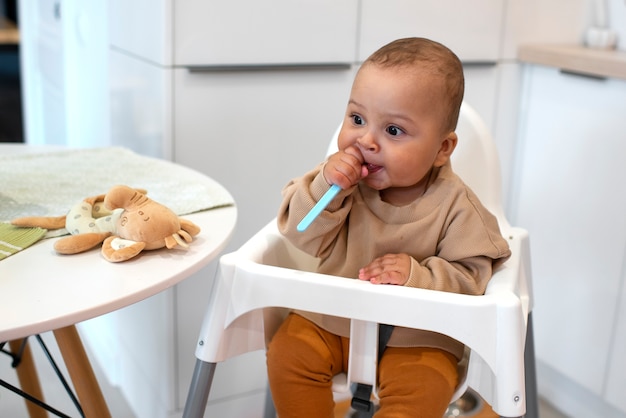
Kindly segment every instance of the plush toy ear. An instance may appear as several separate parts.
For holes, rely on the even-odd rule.
[[[112,234],[109,232],[94,233],[86,233],[74,235],[59,239],[54,245],[54,248],[57,253],[67,255],[75,254],[87,251],[95,247],[104,241],[104,240]]]
[[[147,198],[145,189],[134,189],[124,185],[119,185],[117,186],[113,186],[106,195],[104,199],[104,205],[107,209],[112,210],[118,208],[127,208],[133,202],[137,203],[142,202]]]
[[[179,218],[181,228],[192,236],[196,236],[200,233],[201,229],[199,226],[188,220],[183,218]]]
[[[123,240],[114,236],[110,236],[104,242],[102,248],[101,253],[106,260],[112,262],[122,262],[132,258],[139,254],[145,247],[145,243],[141,242],[135,242]],[[119,240],[128,243],[128,245],[118,247],[114,243]]]

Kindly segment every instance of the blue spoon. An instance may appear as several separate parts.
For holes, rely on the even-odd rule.
[[[297,231],[302,232],[306,230],[310,225],[320,214],[328,205],[335,197],[341,189],[338,185],[333,184],[316,204],[301,221],[297,226]]]

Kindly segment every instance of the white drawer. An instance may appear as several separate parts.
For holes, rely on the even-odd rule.
[[[354,48],[357,30],[357,0],[242,0],[216,1],[197,0],[176,3],[174,23],[174,59],[176,65],[239,65],[270,64],[349,63],[354,61]]]
[[[123,0],[111,0],[109,4],[111,42],[112,46],[164,66],[219,66],[329,64],[354,62],[357,26],[358,0],[233,0],[225,1],[203,0],[137,0],[130,2]]]
[[[440,0],[436,1],[420,0],[362,0],[361,35],[358,52],[358,61],[363,60],[381,46],[395,39],[416,36],[429,38],[442,43],[450,48],[465,62],[493,62],[498,59],[502,37],[502,28],[504,0]]]

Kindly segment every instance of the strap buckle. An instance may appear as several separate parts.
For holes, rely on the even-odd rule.
[[[360,383],[356,383],[356,388],[353,395],[351,402],[351,407],[357,411],[368,412],[373,412],[373,404],[370,400],[371,395],[372,391],[372,385],[369,385]]]

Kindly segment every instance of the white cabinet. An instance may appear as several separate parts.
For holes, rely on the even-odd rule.
[[[110,5],[112,142],[149,155],[168,158],[207,174],[225,186],[235,198],[238,208],[238,223],[230,248],[235,248],[276,215],[281,189],[290,179],[323,159],[329,140],[342,119],[352,79],[357,31],[357,0],[335,1],[286,0],[258,1],[112,1]],[[195,344],[209,296],[215,267],[215,263],[171,290],[116,314],[112,323],[98,325],[113,330],[111,338],[126,340],[113,362],[123,363],[117,381],[138,417],[163,418],[179,415],[185,402],[195,360]],[[265,397],[266,376],[264,354],[259,352],[236,358],[218,366],[207,412],[207,416],[248,417],[262,416]],[[164,316],[175,319],[147,325],[142,318]],[[141,341],[150,341],[150,351],[141,345]]]
[[[109,144],[108,95],[108,64],[105,52],[107,42],[106,7],[105,0],[82,2],[63,0],[45,0],[33,2],[23,0],[18,3],[20,23],[22,83],[24,107],[25,142],[32,144],[48,144],[80,146],[102,146]]]
[[[436,2],[421,0],[417,1],[413,0],[361,0],[361,37],[359,43],[358,57],[361,61],[383,44],[398,38],[414,36],[424,37],[439,41],[456,52],[460,59],[465,62],[496,62],[499,57],[503,20],[504,0],[470,0],[466,1],[450,0],[440,0]]]
[[[204,66],[308,64],[315,63],[353,63],[357,24],[357,0],[273,0],[267,1],[231,0],[226,1],[181,1],[175,3],[174,24],[174,64],[184,66],[197,65]]]
[[[240,245],[256,231],[276,215],[282,187],[292,178],[315,166],[322,161],[332,135],[343,118],[353,75],[351,70],[279,70],[255,72],[208,72],[196,73],[177,68],[174,79],[175,89],[174,160],[209,174],[231,191],[239,208],[238,225],[233,242]]]
[[[223,71],[193,72],[183,68],[174,69],[174,160],[212,176],[230,191],[238,205],[238,222],[231,247],[236,248],[268,222],[275,217],[281,197],[280,190],[292,178],[322,161],[329,142],[344,113],[353,74],[349,69],[276,69],[269,71]],[[219,364],[209,408],[215,416],[231,416],[252,417],[262,415],[266,380],[264,353],[260,352],[232,360],[229,365]],[[180,344],[184,349],[179,360],[179,391],[186,394],[191,378],[191,368],[197,335],[209,292],[197,304],[196,316],[190,315],[183,329],[192,330]],[[198,287],[191,288],[186,280],[184,293],[179,293],[178,301],[189,310],[190,298],[197,297]],[[238,414],[232,408],[244,406],[251,408],[257,415],[251,412]],[[228,408],[229,413],[216,414],[216,408]],[[226,399],[239,396],[228,406]]]
[[[599,2],[587,0],[503,0],[506,4],[504,30],[501,36],[503,43],[501,58],[507,60],[516,60],[518,48],[521,44],[547,43],[566,44],[581,44],[584,34],[594,17],[594,4]]]
[[[141,154],[168,159],[172,159],[173,78],[171,69],[135,57],[123,51],[114,48],[109,52],[110,70],[110,89],[111,145],[128,147]]]
[[[500,52],[503,40],[501,35],[503,28],[505,2],[501,0],[474,0],[460,2],[456,0],[433,1],[391,0],[383,2],[376,0],[361,0],[360,36],[358,43],[357,60],[361,62],[382,45],[399,38],[419,36],[435,40],[449,47],[463,61],[466,80],[466,93],[465,98],[485,119],[493,131],[495,127],[497,93],[499,86],[499,76]]]
[[[622,271],[621,284],[621,291],[618,295],[618,309],[616,313],[614,327],[614,334],[610,349],[608,360],[609,368],[606,383],[605,399],[612,405],[621,411],[626,415],[626,397],[623,395],[626,387],[626,359],[623,354],[624,347],[626,347],[626,277]],[[626,259],[626,251],[622,257]]]
[[[191,75],[213,72],[213,79],[223,76],[226,81],[231,73],[245,73],[249,76],[259,75],[257,83],[265,83],[265,76],[275,70],[277,74],[285,74],[284,70],[295,70],[284,78],[288,84],[294,74],[299,73],[302,84],[309,82],[302,75],[323,74],[319,80],[334,71],[345,72],[354,61],[357,32],[357,0],[332,1],[288,0],[273,0],[261,2],[242,0],[225,2],[190,0],[184,1],[160,0],[156,2],[141,0],[130,2],[112,0],[110,4],[112,116],[112,140],[114,144],[123,144],[145,154],[173,159],[174,141],[185,144],[187,137],[173,138],[173,119],[178,110],[173,107],[173,92],[182,99],[189,90],[185,82],[174,85],[174,69],[185,71]],[[281,108],[295,113],[295,104],[308,99],[295,93],[287,100],[274,103],[276,112],[281,114]],[[243,107],[250,95],[240,89],[238,97]],[[272,91],[266,89],[263,94],[272,96]],[[207,131],[211,141],[218,140]],[[213,94],[205,88],[204,94]],[[223,107],[223,111],[236,109]],[[257,131],[261,136],[268,132]],[[192,91],[189,97],[197,97]],[[319,70],[311,72],[304,69]]]
[[[616,313],[614,328],[614,334],[608,359],[609,367],[606,383],[606,388],[605,399],[618,409],[626,414],[626,397],[624,397],[624,390],[626,387],[626,359],[623,354],[626,346],[626,287],[624,284],[626,280],[622,272],[622,290],[619,296],[618,309]],[[626,259],[626,253],[622,256]]]
[[[354,46],[356,41],[358,0],[271,0],[259,1],[241,0],[219,1],[189,0],[136,0],[132,2],[121,0],[111,0],[111,43],[114,47],[163,66],[212,66],[322,64],[349,63],[354,61]]]
[[[518,175],[512,221],[527,228],[531,237],[535,303],[535,332],[536,352],[539,363],[562,377],[569,383],[552,385],[539,374],[539,386],[560,407],[574,416],[617,416],[601,412],[601,408],[619,407],[624,415],[626,411],[623,399],[626,364],[622,354],[626,328],[623,312],[626,301],[624,297],[626,236],[626,189],[621,185],[626,176],[626,167],[624,163],[626,122],[622,111],[626,106],[626,80],[598,79],[560,73],[558,69],[528,65],[525,81],[523,111],[520,121],[521,132]],[[578,390],[570,391],[572,381]],[[593,404],[595,409],[582,413]],[[558,399],[567,396],[578,399]]]
[[[161,66],[171,66],[173,62],[173,37],[172,33],[173,27],[173,7],[172,0],[108,0],[109,24],[109,42],[112,49],[120,51],[132,57],[137,58],[152,64],[157,64]]]

